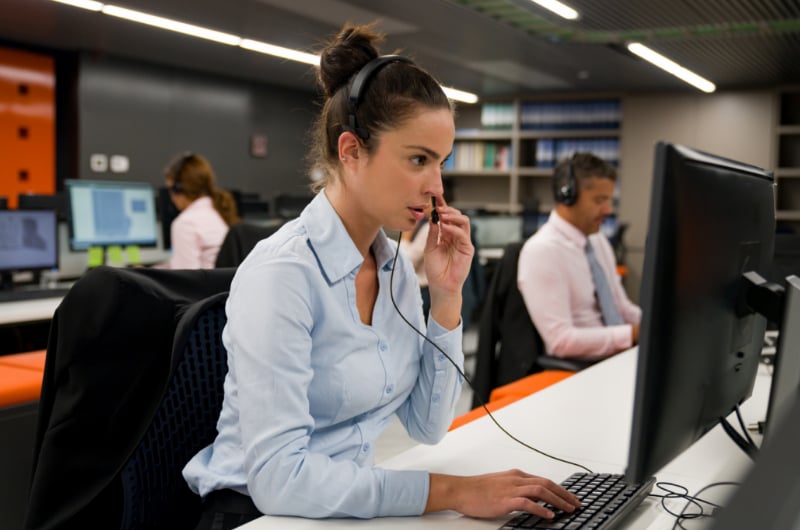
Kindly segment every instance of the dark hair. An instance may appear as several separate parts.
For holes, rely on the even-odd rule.
[[[342,132],[350,129],[348,100],[350,87],[357,73],[368,63],[380,55],[376,45],[383,39],[382,35],[374,31],[374,24],[357,26],[348,24],[325,47],[321,54],[318,77],[325,99],[321,112],[312,131],[311,148],[308,156],[312,171],[322,175],[321,179],[311,185],[317,191],[326,185],[339,163],[338,139]],[[453,107],[438,82],[426,71],[410,62],[396,61],[384,65],[373,74],[365,86],[355,113],[359,128],[366,132],[365,137],[359,136],[368,153],[374,152],[380,139],[380,133],[398,127],[421,107],[433,109],[445,108],[452,111]]]
[[[615,168],[607,161],[589,152],[577,152],[571,157],[562,159],[555,167],[553,175],[553,182],[554,198],[559,202],[558,190],[562,189],[570,184],[570,172],[574,175],[575,180],[574,184],[579,190],[585,186],[585,181],[593,177],[602,178],[607,178],[616,182],[617,176]]]
[[[213,170],[208,160],[200,155],[189,152],[181,155],[169,164],[165,172],[165,178],[172,181],[171,191],[181,193],[191,200],[204,196],[211,197],[215,208],[229,226],[240,221],[233,196],[228,192],[216,186],[216,178]]]

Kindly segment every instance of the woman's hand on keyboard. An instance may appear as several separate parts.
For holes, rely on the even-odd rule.
[[[553,513],[536,501],[543,501],[557,508],[569,513],[581,505],[578,498],[561,486],[547,479],[516,470],[468,477],[436,474],[430,474],[430,491],[425,513],[450,509],[471,517],[491,518],[504,516],[513,511],[524,511],[547,518],[553,517]]]

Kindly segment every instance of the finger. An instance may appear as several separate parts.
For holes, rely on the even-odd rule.
[[[580,505],[579,500],[562,487],[550,482],[548,485],[542,484],[530,484],[522,487],[521,494],[534,500],[540,500],[567,512],[571,512]]]
[[[513,504],[513,511],[523,511],[547,519],[552,519],[555,514],[550,509],[546,508],[541,504],[526,497],[519,497]]]

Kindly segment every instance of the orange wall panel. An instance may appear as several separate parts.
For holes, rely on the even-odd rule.
[[[55,78],[53,57],[0,47],[0,196],[8,197],[9,207],[16,207],[18,193],[55,193]]]

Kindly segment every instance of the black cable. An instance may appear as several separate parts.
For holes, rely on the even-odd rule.
[[[754,459],[757,453],[757,449],[755,445],[751,445],[747,440],[730,425],[726,418],[720,418],[720,424],[728,435],[745,453],[749,458]]]
[[[714,508],[721,508],[719,504],[700,498],[699,495],[711,487],[724,486],[734,486],[739,484],[735,482],[719,482],[710,484],[702,488],[695,495],[690,495],[686,487],[675,483],[660,481],[654,485],[667,493],[662,495],[652,493],[648,496],[661,499],[661,506],[665,511],[676,519],[672,528],[680,528],[686,530],[682,523],[683,520],[688,520],[711,516],[713,513],[706,513],[701,504],[706,504]],[[666,501],[670,499],[684,499],[687,501],[683,508],[680,512],[675,512],[667,506]],[[688,506],[695,506],[698,511],[691,513],[686,513]]]
[[[681,519],[692,519],[702,517],[708,517],[714,514],[713,512],[708,514],[703,512],[702,506],[699,506],[700,502],[707,504],[715,508],[720,508],[720,505],[699,498],[699,495],[705,491],[713,487],[724,486],[738,486],[741,484],[737,482],[717,482],[706,485],[691,496],[687,496],[687,499],[691,499],[695,505],[698,505],[700,509],[700,514],[689,514],[690,516],[684,513],[690,504],[688,501],[677,517],[673,528],[674,530],[676,524],[685,530],[685,527],[680,523]]]
[[[743,431],[744,435],[748,442],[753,448],[758,448],[754,441],[752,437],[750,436],[749,431],[744,421],[739,405],[737,404],[735,408],[736,415],[741,429]]]
[[[454,366],[460,375],[468,384],[472,390],[489,417],[498,428],[511,439],[528,449],[551,459],[564,463],[578,467],[589,473],[593,473],[593,471],[579,463],[574,462],[549,454],[522,441],[507,431],[494,417],[476,390],[473,384],[461,369],[444,350],[431,340],[411,323],[402,313],[396,303],[393,292],[393,283],[395,268],[399,256],[400,240],[403,233],[399,233],[397,240],[397,246],[390,276],[390,297],[396,311],[406,324],[410,327],[426,341],[430,343],[434,348],[444,355],[447,360]]]

